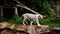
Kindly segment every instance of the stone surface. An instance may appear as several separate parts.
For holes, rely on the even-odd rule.
[[[60,28],[58,27],[55,27],[51,28],[51,30],[60,30]]]
[[[28,26],[27,27],[27,32],[30,34],[36,34],[36,30],[34,29],[38,26],[32,25]]]
[[[6,30],[3,30],[0,34],[14,34],[13,31],[5,29]]]
[[[50,27],[47,25],[42,25],[41,28],[42,28],[46,29]]]
[[[2,22],[4,23],[0,23],[0,29],[3,29],[9,27],[10,23],[6,22]]]
[[[26,31],[27,25],[18,25],[16,28],[16,30],[21,31]]]
[[[22,31],[22,34],[24,33],[35,34],[40,34],[46,32],[48,31],[46,30],[50,27],[48,25],[44,25],[40,26],[36,25],[21,25],[11,24],[7,22],[2,22],[4,23],[0,23],[0,30],[3,29],[6,29],[4,28],[9,29],[11,29],[9,30],[3,30],[2,33],[7,33],[5,34],[9,33],[9,32],[12,34],[13,34],[12,31],[11,30],[17,30],[15,31],[19,31],[15,33],[18,34],[20,34]],[[10,32],[10,31],[11,31],[11,32]]]
[[[60,28],[58,27],[54,27],[50,29],[50,32],[53,32],[53,34],[60,34]]]
[[[18,26],[15,24],[11,25],[7,28],[14,29]]]
[[[40,27],[36,25],[30,25],[28,26],[27,27],[27,32],[30,34],[40,34],[46,32],[47,32],[47,28],[50,26],[44,25],[43,25]]]

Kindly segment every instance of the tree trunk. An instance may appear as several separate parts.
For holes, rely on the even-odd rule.
[[[1,6],[1,16],[3,16],[3,8]]]
[[[15,8],[15,14],[19,14],[18,13],[17,7],[13,7]]]

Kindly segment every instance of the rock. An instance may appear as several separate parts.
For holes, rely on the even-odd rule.
[[[47,30],[49,26],[45,25],[40,26],[34,25],[28,25],[27,28],[27,32],[30,34],[40,34],[46,32],[47,32]]]
[[[50,29],[50,32],[53,32],[55,34],[60,34],[60,28],[58,27],[54,27]]]
[[[11,23],[4,22],[2,23],[0,23],[0,29],[2,29],[7,28],[10,24]]]
[[[28,33],[21,31],[17,31],[16,34],[28,34]]]
[[[60,30],[60,28],[58,27],[55,27],[51,28],[51,30]]]
[[[2,31],[1,34],[14,34],[13,31],[5,29],[5,30]]]
[[[10,25],[8,28],[13,29],[14,29],[18,26],[15,24]]]
[[[21,31],[26,31],[27,25],[18,25],[16,28],[16,30]]]
[[[36,25],[31,25],[27,26],[27,32],[30,34],[36,34],[35,27],[36,29]]]
[[[25,33],[16,32],[16,34],[23,34]]]
[[[49,32],[48,29],[49,26],[47,25],[42,25],[41,27],[37,26],[36,28],[36,32],[37,34],[41,34],[44,33]]]
[[[50,27],[47,25],[42,25],[41,28],[42,28],[46,29]]]
[[[0,24],[0,30],[4,29],[2,32],[2,34],[25,34],[26,33],[33,34],[37,34],[46,33],[48,28],[50,27],[47,25],[37,26],[39,25],[21,25],[11,24],[7,22],[3,22],[1,23]],[[16,30],[16,33],[13,33],[13,30]],[[58,29],[60,28],[55,28]],[[5,31],[5,29],[6,29],[6,30]],[[7,29],[8,29],[8,30],[7,31]],[[9,31],[9,29],[10,29],[10,30]],[[11,31],[11,32],[10,33],[10,31]],[[21,33],[21,32],[22,32],[23,33]]]

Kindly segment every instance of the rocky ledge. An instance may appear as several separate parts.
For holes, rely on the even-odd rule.
[[[21,25],[11,24],[7,22],[1,22],[0,25],[0,34],[26,34],[24,33],[29,34],[42,34],[46,33],[47,34],[51,32],[52,32],[53,28],[50,30],[48,25],[43,25],[39,27],[40,26],[34,25]],[[55,28],[58,29],[60,28]]]

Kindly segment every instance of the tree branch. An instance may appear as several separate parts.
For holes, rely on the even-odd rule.
[[[17,7],[21,7],[26,9],[36,14],[37,13],[39,13],[35,11],[22,4],[21,2],[17,1],[16,2],[20,5],[16,5]]]

